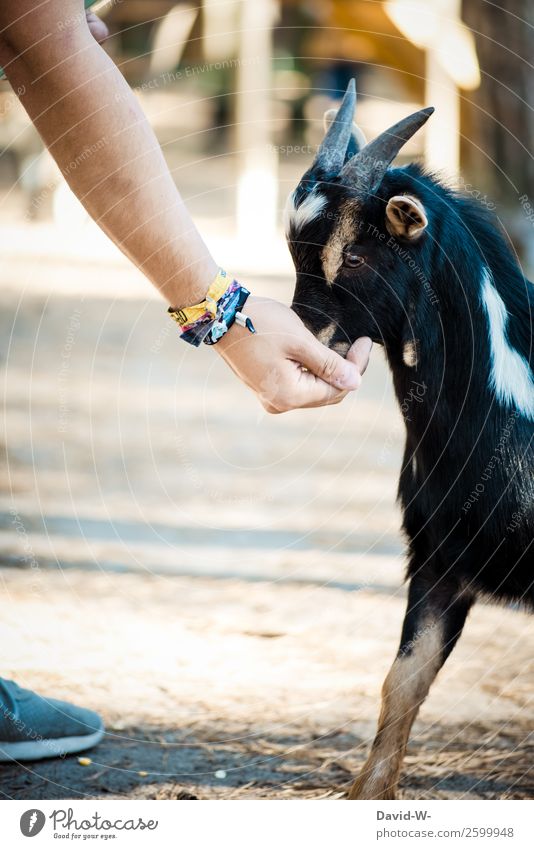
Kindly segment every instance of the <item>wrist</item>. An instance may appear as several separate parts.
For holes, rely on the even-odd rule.
[[[197,347],[203,342],[209,345],[217,344],[235,323],[244,327],[251,333],[255,333],[255,329],[251,319],[242,311],[251,292],[230,276],[224,269],[219,268],[215,277],[210,284],[204,299],[190,306],[178,307],[172,306],[167,310],[173,320],[180,326],[181,339]]]
[[[227,332],[222,336],[214,347],[220,354],[224,354],[241,339],[250,336],[250,331],[245,327],[237,322],[234,322]],[[243,312],[251,319],[256,333],[258,332],[258,316],[259,314],[258,305],[268,300],[262,297],[250,294],[243,308]]]
[[[219,268],[211,257],[196,268],[189,268],[185,274],[182,272],[165,287],[165,296],[170,306],[176,309],[183,309],[201,302],[205,299],[208,291],[218,272]]]

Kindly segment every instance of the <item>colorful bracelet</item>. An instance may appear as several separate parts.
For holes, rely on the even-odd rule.
[[[168,312],[181,328],[181,339],[197,347],[203,342],[209,345],[216,344],[235,322],[247,328],[251,333],[255,333],[255,329],[250,318],[240,312],[251,292],[234,280],[230,281],[226,271],[219,269],[216,277],[209,288],[205,300],[199,304],[181,309],[169,308]]]

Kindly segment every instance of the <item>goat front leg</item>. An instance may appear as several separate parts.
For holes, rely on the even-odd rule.
[[[460,635],[473,599],[461,594],[457,585],[450,585],[438,578],[434,584],[422,580],[415,574],[410,583],[407,607],[398,654],[385,680],[382,691],[382,704],[377,731],[368,760],[349,791],[349,799],[394,799],[400,771],[411,727],[421,704],[424,700],[434,679]]]

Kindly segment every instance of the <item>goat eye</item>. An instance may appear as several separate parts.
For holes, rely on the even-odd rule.
[[[356,248],[349,247],[344,251],[343,262],[343,266],[350,268],[357,268],[362,266],[365,262],[365,258],[358,252]]]

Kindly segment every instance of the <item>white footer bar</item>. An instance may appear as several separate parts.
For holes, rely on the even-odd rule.
[[[10,848],[22,846],[47,847],[69,844],[126,847],[192,847],[204,849],[312,849],[386,847],[413,849],[482,848],[533,849],[534,801],[508,801],[350,802],[333,800],[273,801],[87,801],[37,801],[3,801],[0,806],[1,845]],[[27,843],[30,837],[36,837],[35,845]]]

